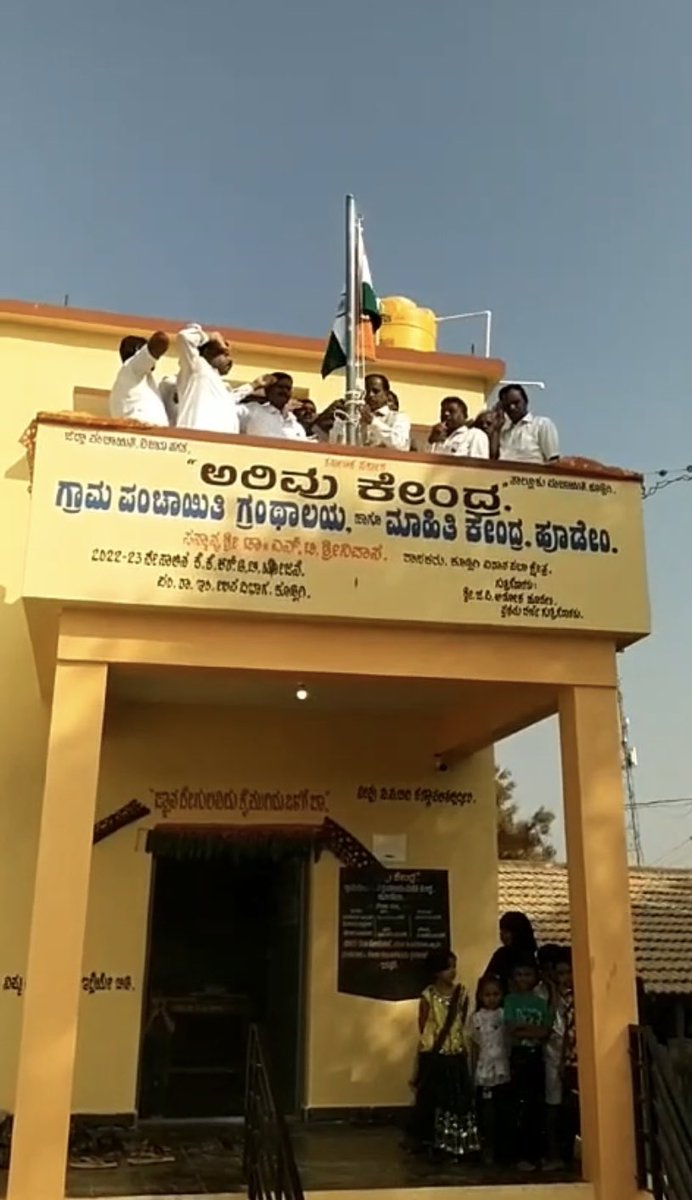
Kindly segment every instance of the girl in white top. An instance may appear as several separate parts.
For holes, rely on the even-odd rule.
[[[508,1048],[504,1024],[503,995],[500,982],[492,978],[486,978],[481,984],[479,991],[479,1006],[471,1019],[471,1037],[476,1048],[474,1077],[477,1088],[486,1089],[509,1082],[510,1076]]]
[[[471,1018],[470,1027],[475,1062],[476,1110],[483,1162],[498,1165],[509,1160],[512,1116],[511,1112],[509,1052],[503,1012],[503,990],[500,981],[492,976],[485,976],[478,985],[478,1008]]]

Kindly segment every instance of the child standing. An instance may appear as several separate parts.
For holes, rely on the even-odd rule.
[[[521,1170],[534,1170],[540,1162],[545,1093],[545,1074],[543,1048],[550,1032],[551,1011],[546,1001],[534,991],[538,982],[535,962],[529,958],[516,962],[511,979],[511,990],[504,1001],[504,1015],[510,1039],[510,1069],[519,1165]]]
[[[542,996],[550,1006],[554,1006],[556,991],[555,969],[557,960],[562,947],[556,943],[546,943],[539,947],[536,954],[539,981],[535,990],[538,995]]]
[[[422,993],[419,1008],[419,1048],[417,1073],[414,1085],[416,1096],[413,1118],[412,1132],[415,1144],[436,1156],[448,1156],[458,1160],[479,1149],[473,1102],[473,1085],[470,1071],[466,1025],[468,1009],[468,996],[461,984],[456,983],[457,956],[448,952],[432,952],[428,957],[427,966],[430,983]]]
[[[562,1064],[562,1078],[564,1129],[564,1156],[569,1163],[574,1159],[576,1139],[580,1131],[580,1120],[577,1047],[571,948],[565,946],[556,964],[556,979],[563,1025]]]
[[[478,989],[478,1007],[471,1020],[471,1033],[474,1046],[476,1101],[476,1110],[483,1161],[487,1164],[499,1164],[506,1161],[511,1117],[508,1101],[510,1075],[508,1050],[502,1005],[503,993],[499,979],[491,976],[481,978]]]
[[[562,1064],[564,1029],[561,999],[557,988],[556,971],[557,963],[562,955],[563,946],[551,943],[540,947],[537,956],[540,980],[535,992],[546,1000],[551,1011],[551,1026],[549,1035],[544,1045],[545,1075],[545,1114],[546,1158],[543,1169],[550,1171],[559,1169],[562,1165],[560,1140],[562,1128]]]

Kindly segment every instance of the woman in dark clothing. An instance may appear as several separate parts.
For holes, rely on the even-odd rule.
[[[499,978],[506,993],[514,967],[520,961],[525,961],[527,957],[535,959],[536,953],[536,940],[531,921],[522,911],[507,911],[500,919],[499,926],[501,945],[492,955],[484,974]]]

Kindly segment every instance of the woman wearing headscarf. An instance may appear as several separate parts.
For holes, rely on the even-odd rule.
[[[518,961],[524,961],[528,958],[536,959],[536,939],[530,919],[521,911],[508,911],[503,914],[499,923],[499,928],[501,945],[493,954],[486,968],[484,975],[499,979],[506,992],[512,972]]]

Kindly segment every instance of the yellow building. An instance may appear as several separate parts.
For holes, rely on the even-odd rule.
[[[623,1200],[635,1191],[627,1026],[635,1017],[635,993],[619,756],[614,653],[649,632],[639,479],[622,471],[462,462],[414,454],[271,442],[117,425],[107,419],[107,397],[121,335],[161,326],[134,318],[0,301],[0,358],[6,398],[0,416],[3,512],[0,653],[6,689],[0,755],[4,785],[0,1104],[14,1113],[11,1200],[54,1200],[63,1195],[69,1113],[133,1115],[147,1102],[141,1037],[159,998],[174,999],[183,1022],[196,961],[213,941],[222,967],[195,994],[196,1011],[217,1019],[235,1048],[217,1067],[224,1079],[218,1094],[208,1080],[193,1101],[189,1065],[172,1107],[227,1105],[238,1090],[249,971],[257,985],[257,1002],[282,1050],[279,1087],[287,1112],[316,1113],[406,1105],[415,1038],[415,974],[426,949],[451,937],[470,990],[495,945],[497,889],[492,743],[554,712],[560,716],[578,1014],[585,1177],[599,1198]],[[417,427],[430,426],[444,394],[461,394],[475,413],[504,373],[501,361],[387,349],[378,362]],[[228,330],[235,352],[234,383],[281,367],[319,404],[339,396],[340,381],[318,379],[322,342]],[[138,818],[111,831],[100,823],[135,801]],[[371,855],[388,870],[366,886],[359,870]],[[38,413],[26,456],[19,439]]]

